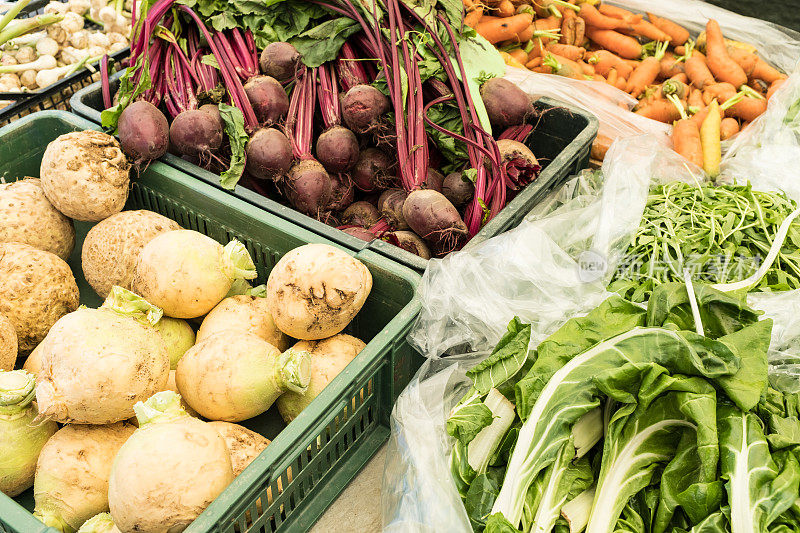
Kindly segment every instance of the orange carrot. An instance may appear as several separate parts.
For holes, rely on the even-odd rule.
[[[634,111],[635,113],[648,118],[669,124],[681,118],[680,112],[673,103],[666,99],[662,98],[658,98],[648,102],[644,105],[636,107]]]
[[[614,139],[604,135],[598,134],[595,139],[592,145],[590,157],[593,159],[602,161],[604,158],[608,150],[609,150]]]
[[[542,56],[538,56],[531,59],[525,64],[526,68],[531,69],[532,69],[543,66],[542,65],[543,60]]]
[[[692,85],[700,90],[707,84],[712,84],[716,81],[705,62],[705,57],[700,53],[696,51],[693,51],[691,56],[685,62],[685,71]]]
[[[674,53],[680,56],[682,56],[686,54],[686,47],[685,45],[681,45],[674,48]]]
[[[553,53],[567,58],[573,61],[578,61],[584,58],[585,49],[575,46],[556,43],[549,43],[546,47],[547,50]]]
[[[706,85],[703,90],[702,98],[705,105],[710,105],[711,101],[716,98],[720,102],[724,102],[736,95],[737,91],[736,87],[726,82],[717,83]]]
[[[671,39],[670,35],[664,32],[650,22],[642,20],[634,24],[630,24],[625,28],[619,30],[622,32],[643,37],[649,40],[664,42],[669,42]]]
[[[669,79],[679,81],[682,83],[686,84],[690,83],[688,77],[685,72],[681,72],[677,74],[667,79]]]
[[[771,83],[766,95],[767,100],[768,100],[772,97],[776,90],[786,82],[786,78],[782,78],[775,81]]]
[[[726,140],[730,138],[738,132],[740,128],[738,122],[735,118],[727,117],[722,120],[720,126],[720,134],[721,140]]]
[[[542,57],[546,52],[545,48],[542,43],[541,39],[536,39],[530,52],[527,59],[531,60],[536,57]]]
[[[580,46],[584,39],[585,33],[585,21],[576,15],[574,11],[566,9],[561,27],[561,37],[559,42],[563,44]]]
[[[532,22],[528,27],[523,30],[516,35],[514,41],[522,43],[527,42],[534,38],[534,34],[536,29],[534,24]]]
[[[755,54],[739,48],[730,45],[725,48],[728,54],[743,70],[748,77],[751,77],[756,65],[758,58]]]
[[[544,58],[543,62],[543,66],[551,68],[551,73],[570,78],[584,80],[584,72],[580,64],[561,56],[549,52]]]
[[[597,29],[593,27],[587,27],[586,32],[587,36],[593,41],[604,48],[626,59],[636,59],[642,56],[642,48],[638,41],[631,37],[619,33],[612,30]],[[582,6],[588,5],[585,2]]]
[[[509,0],[503,0],[497,5],[496,10],[497,15],[501,17],[508,17],[513,16],[516,12],[516,8],[513,3]]]
[[[703,167],[703,157],[702,146],[700,136],[700,130],[697,123],[691,119],[683,119],[676,121],[673,127],[672,138],[675,151],[693,164]]]
[[[609,30],[617,29],[626,25],[625,21],[604,15],[596,8],[588,2],[585,2],[580,5],[580,10],[578,14],[585,22],[588,30],[588,25],[596,29]]]
[[[726,45],[719,24],[713,19],[709,19],[706,25],[706,46],[707,64],[710,71],[717,80],[730,83],[737,88],[747,83],[748,77],[740,66],[727,54]]]
[[[752,77],[763,80],[768,83],[772,83],[778,80],[787,77],[758,56],[757,61],[754,69],[752,73]]]
[[[749,126],[751,122],[749,121],[743,121],[741,122],[740,131],[743,130]]]
[[[618,74],[616,69],[615,68],[611,68],[606,78],[606,82],[611,85],[615,86],[618,78]]]
[[[654,83],[659,73],[659,60],[654,57],[647,57],[641,63],[633,72],[628,79],[628,84],[625,90],[635,98],[642,94],[646,87]]]
[[[765,112],[767,108],[767,103],[766,99],[759,99],[747,96],[745,96],[740,101],[728,108],[726,115],[738,118],[750,122]]]
[[[632,13],[632,12],[622,8],[608,4],[600,4],[597,8],[600,13],[608,17],[616,18],[624,21],[628,24],[632,24],[642,20],[642,15]]]
[[[475,29],[480,19],[482,18],[484,10],[483,6],[478,6],[473,10],[468,12],[464,18],[463,24]]]
[[[590,75],[588,73],[586,79],[588,79],[591,81],[595,81],[605,83],[606,79],[602,76],[598,74],[595,73]]]
[[[659,29],[670,36],[670,43],[673,47],[682,45],[686,43],[690,37],[690,33],[686,29],[670,20],[660,17],[648,12],[647,15],[651,23]],[[682,54],[683,52],[678,52]]]
[[[599,50],[590,54],[586,60],[595,66],[595,71],[607,77],[609,72],[613,67],[617,71],[620,77],[627,78],[633,70],[625,61],[611,52],[606,50]]]
[[[488,41],[493,44],[507,40],[514,39],[518,33],[530,26],[532,22],[532,16],[528,13],[523,13],[509,17],[501,18],[486,16],[482,17],[475,27],[476,32],[482,36]]]
[[[711,108],[708,106],[704,106],[689,119],[695,122],[698,127],[702,124],[709,113]],[[718,111],[720,115],[720,118],[724,118],[724,112],[718,108]]]
[[[555,17],[549,17],[545,18],[540,18],[533,21],[534,31],[550,32],[558,30],[561,28],[561,20]],[[537,38],[545,44],[559,40],[557,39],[552,39],[545,37]]]
[[[620,75],[619,77],[618,75],[617,83],[615,84],[616,88],[624,92],[627,86],[627,82],[626,78],[625,78]]]
[[[664,81],[661,85],[661,93],[668,95],[674,95],[681,100],[686,100],[692,89],[682,82],[671,78],[671,79]]]
[[[678,61],[674,54],[670,52],[666,52],[660,63],[660,76],[664,78],[670,78],[679,73],[683,73],[685,65],[684,65],[683,61]]]
[[[689,106],[694,107],[700,109],[704,108],[706,105],[703,99],[702,95],[702,91],[699,89],[692,89],[687,99]]]
[[[511,50],[507,53],[517,61],[524,65],[528,60],[528,54],[524,50],[520,48],[515,49]]]
[[[583,61],[577,61],[582,70],[585,75],[593,76],[596,74],[594,66],[590,64]]]

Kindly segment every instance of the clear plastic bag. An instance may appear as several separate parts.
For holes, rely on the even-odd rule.
[[[782,391],[792,393],[800,392],[800,290],[777,293],[752,293],[748,295],[748,302],[752,307],[764,311],[764,317],[773,319],[772,337],[768,354],[769,362],[769,376],[771,386]]]

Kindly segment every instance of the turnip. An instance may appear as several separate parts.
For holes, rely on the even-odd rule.
[[[275,42],[269,44],[262,52],[260,58],[260,68],[263,73],[280,81],[286,81],[295,76],[298,67],[301,59],[300,55],[293,45],[286,42]]]
[[[186,402],[201,415],[209,419],[237,422],[251,418],[265,412],[281,394],[288,390],[304,391],[308,384],[309,374],[309,359],[306,353],[295,351],[281,352],[275,347],[254,334],[239,330],[224,330],[198,343],[181,358],[176,373],[176,381],[178,388]]]
[[[179,395],[181,394],[177,386],[176,375],[176,370],[170,370],[168,380],[166,385],[162,391],[171,391]],[[188,404],[182,397],[179,402],[181,407],[188,415],[195,417],[199,417],[198,413],[193,409]],[[134,423],[138,425],[138,421],[136,421],[136,418],[131,419]]]
[[[224,247],[209,237],[193,230],[176,230],[159,235],[146,244],[138,256],[131,285],[134,291],[148,301],[163,309],[164,313],[175,318],[195,318],[206,314],[225,297],[236,279],[253,279],[257,275],[254,264],[243,244],[234,239]]]
[[[415,233],[411,231],[397,231],[389,233],[385,238],[392,244],[424,259],[430,259],[431,255],[431,251],[425,242]]]
[[[114,460],[109,481],[108,499],[111,514],[116,525],[122,532],[155,533],[183,531],[234,479],[229,453],[224,440],[213,426],[189,415],[180,408],[180,396],[168,390],[155,395],[145,402],[137,403],[135,408],[139,427],[120,449]]]
[[[62,423],[105,424],[124,420],[133,416],[133,404],[165,388],[169,373],[169,359],[163,339],[153,326],[161,316],[161,310],[125,289],[115,287],[100,309],[82,308],[61,318],[53,327],[41,345],[41,370],[37,377],[36,395],[39,408],[42,414]]]
[[[145,210],[124,211],[113,215],[97,224],[89,230],[83,244],[81,256],[82,269],[86,279],[98,295],[105,299],[114,284],[129,290],[138,256],[146,244],[158,235],[170,231],[181,229],[177,223],[155,212]]]
[[[360,153],[357,161],[351,172],[351,176],[356,187],[365,192],[371,192],[384,189],[390,186],[393,180],[391,173],[392,162],[387,154],[381,150],[376,148],[367,148]]]
[[[382,216],[393,230],[401,230],[408,229],[409,226],[405,218],[403,207],[408,195],[405,190],[398,188],[392,188],[383,192],[379,198],[377,207]]]
[[[324,210],[332,200],[333,190],[333,184],[329,175],[321,163],[312,159],[304,159],[292,166],[288,174],[285,189],[285,194],[293,206],[298,210],[306,214],[315,215]]]
[[[213,115],[205,111],[196,109],[182,112],[174,118],[169,130],[170,145],[181,154],[194,157],[208,158],[210,154],[220,148],[223,140],[223,129]]]
[[[366,345],[360,340],[349,335],[340,334],[323,340],[315,341],[301,341],[294,345],[289,351],[300,351],[309,353],[311,358],[311,378],[307,390],[302,393],[290,391],[285,393],[277,399],[277,405],[282,418],[288,423],[298,416],[322,391],[358,354]]]
[[[12,497],[18,495],[33,485],[37,460],[41,450],[47,441],[58,429],[56,422],[36,420],[38,413],[34,400],[35,377],[24,370],[8,371],[0,371],[0,492]]]
[[[266,180],[276,180],[284,176],[291,169],[292,151],[290,143],[285,134],[274,128],[261,128],[252,135],[246,148],[247,156],[246,168],[249,174],[256,178]]]
[[[20,354],[27,354],[44,339],[52,325],[63,316],[77,309],[79,302],[79,291],[71,270],[67,263],[52,253],[36,249],[26,244],[14,243],[0,243],[0,314],[4,315],[14,324]]]
[[[327,129],[318,137],[316,145],[316,153],[318,161],[330,172],[335,173],[347,171],[355,165],[360,155],[358,139],[352,131],[344,127],[335,125]]]
[[[77,533],[120,533],[119,529],[116,526],[110,513],[105,512],[96,515],[88,520],[78,529]]]
[[[35,178],[27,178],[11,183],[0,183],[0,242],[16,242],[28,244],[36,248],[50,252],[65,260],[69,258],[75,243],[75,231],[72,221],[56,209],[45,196],[40,180]]]
[[[348,227],[341,230],[347,234],[362,240],[369,242],[376,239],[378,237],[369,230],[362,227],[354,226],[356,227]]]
[[[269,343],[280,351],[285,351],[290,345],[289,337],[278,329],[268,309],[267,299],[263,296],[249,295],[238,295],[224,299],[206,315],[197,333],[197,342],[200,342],[221,331],[232,330],[245,331],[254,334]],[[256,291],[260,294],[263,291]]]
[[[244,90],[247,97],[260,124],[269,126],[278,123],[286,114],[289,108],[289,98],[280,82],[270,76],[264,75],[261,75],[250,78],[244,86]]]
[[[17,335],[14,326],[6,316],[0,314],[0,370],[7,370],[9,371],[13,369],[18,355],[18,346]]]
[[[417,189],[409,194],[403,205],[403,216],[411,229],[420,236],[433,243],[441,243],[448,252],[455,248],[460,241],[468,236],[468,230],[456,208],[440,193],[431,189]]]
[[[124,109],[119,118],[118,125],[120,143],[124,153],[136,163],[158,159],[166,153],[169,143],[169,125],[163,113],[151,103],[145,100],[137,100]]]
[[[170,362],[170,369],[173,370],[177,368],[177,363],[186,351],[195,344],[196,337],[194,332],[190,325],[184,320],[162,316],[154,326],[160,335],[164,342]]]
[[[269,439],[240,425],[221,421],[212,421],[207,424],[215,428],[224,440],[230,455],[234,477],[237,477],[270,443]]]
[[[374,205],[365,201],[359,201],[352,204],[343,211],[342,218],[343,224],[359,226],[363,228],[368,228],[377,223],[380,218],[380,214]]]
[[[497,128],[501,131],[509,127],[524,123],[526,118],[532,111],[531,99],[525,92],[512,82],[502,78],[491,78],[481,86],[480,93],[492,126]]]
[[[510,181],[509,188],[515,190],[528,184],[536,179],[541,168],[536,158],[531,150],[525,145],[520,142],[509,139],[502,139],[497,141],[497,145],[500,151],[501,159],[501,164],[506,168],[506,172]]]
[[[121,447],[134,433],[135,426],[121,422],[109,425],[68,425],[58,431],[47,441],[39,455],[34,482],[35,516],[47,525],[62,531],[74,531],[90,518],[97,514],[108,510],[109,477],[113,460]]]
[[[445,177],[441,192],[455,207],[460,207],[466,204],[473,197],[475,188],[473,182],[463,176],[462,172],[454,172]]]
[[[389,112],[391,106],[388,98],[376,88],[370,85],[355,85],[344,95],[342,102],[342,113],[344,121],[351,130],[360,134],[368,133],[379,128],[383,116]]]
[[[278,328],[289,336],[304,340],[316,340],[332,336],[342,331],[352,320],[364,304],[372,288],[372,275],[362,263],[341,250],[325,244],[308,244],[290,251],[281,258],[270,273],[267,284],[267,295],[269,310]]]
[[[41,370],[41,352],[40,344],[28,355],[23,365],[22,369],[27,371],[35,376],[39,374]]]
[[[82,221],[99,221],[123,210],[128,194],[130,166],[125,157],[119,144],[113,136],[97,131],[81,131],[61,135],[49,144],[42,158],[40,170],[41,185],[47,198],[55,208],[68,217]]]

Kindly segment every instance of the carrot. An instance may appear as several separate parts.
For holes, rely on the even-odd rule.
[[[758,58],[756,55],[740,48],[728,45],[726,50],[730,58],[736,62],[743,70],[746,76],[751,77],[756,65]]]
[[[671,39],[670,35],[664,32],[651,23],[643,20],[619,30],[623,32],[643,37],[649,40],[663,42],[669,42]]]
[[[648,86],[655,82],[660,72],[660,61],[666,47],[666,42],[662,45],[657,45],[655,55],[644,59],[628,78],[628,84],[626,88],[626,92],[630,93],[634,98],[638,97],[645,89]]]
[[[472,28],[475,28],[482,17],[484,12],[483,6],[478,6],[473,10],[468,12],[464,18],[463,24]]]
[[[721,83],[710,84],[704,87],[702,94],[703,102],[707,105],[709,105],[713,99],[724,102],[736,95],[737,91],[735,87],[729,83],[725,82],[719,82]]]
[[[702,91],[698,89],[692,89],[688,96],[687,101],[689,106],[694,107],[700,109],[707,107],[702,97]]]
[[[739,123],[735,118],[727,117],[721,120],[720,127],[720,134],[721,140],[726,140],[730,138],[737,133],[740,129]]]
[[[727,112],[727,115],[741,119],[745,121],[751,121],[753,120],[765,112],[767,108],[767,100],[744,96],[741,100],[730,107]]]
[[[544,58],[542,65],[551,69],[551,73],[570,78],[584,80],[584,72],[582,68],[578,63],[558,55],[549,52]]]
[[[636,59],[642,56],[642,46],[633,38],[611,30],[607,30],[597,29],[593,27],[587,27],[586,32],[587,36],[593,41],[604,48],[626,59]],[[581,4],[583,6],[588,4]]]
[[[545,48],[542,43],[542,40],[537,38],[534,42],[530,52],[529,51],[528,59],[531,60],[536,57],[542,57],[546,52]]]
[[[686,53],[686,46],[684,45],[679,45],[681,46],[676,46],[674,49],[674,53],[680,56],[684,56]]]
[[[603,160],[608,150],[609,150],[614,139],[604,135],[598,134],[592,144],[590,158],[601,161]]]
[[[672,102],[664,98],[657,98],[642,106],[637,106],[634,112],[642,116],[665,123],[670,124],[675,121],[681,119],[680,112]]]
[[[606,77],[606,82],[611,85],[614,86],[616,85],[618,78],[618,73],[616,69],[612,67],[609,71],[608,75]]]
[[[661,85],[661,92],[666,95],[675,95],[678,99],[685,100],[689,96],[691,89],[684,83],[678,80],[672,79],[664,81]]]
[[[748,81],[747,86],[751,88],[758,94],[765,97],[769,88],[769,84],[768,84],[762,80],[757,79],[753,78]]]
[[[672,52],[666,52],[660,63],[660,76],[664,78],[669,78],[679,73],[683,73],[685,65],[684,65],[683,61],[679,61],[677,57]]]
[[[531,69],[537,68],[542,66],[543,58],[540,56],[531,59],[525,64],[526,68]]]
[[[629,24],[633,24],[642,20],[642,15],[634,13],[628,10],[608,4],[601,4],[597,9],[602,14],[608,17],[616,18],[624,21]]]
[[[703,153],[700,134],[700,130],[697,124],[691,119],[681,119],[674,123],[672,134],[673,145],[676,152],[692,163],[700,167],[703,167]]]
[[[562,44],[573,45],[579,46],[583,41],[585,33],[585,21],[570,10],[566,10],[561,27],[561,38],[559,42]]]
[[[690,37],[690,33],[686,29],[674,22],[665,18],[660,17],[648,12],[647,15],[651,23],[659,29],[670,36],[670,44],[674,47],[684,45]]]
[[[706,44],[707,64],[710,71],[718,81],[731,83],[736,88],[746,84],[748,78],[741,66],[734,61],[728,54],[722,33],[718,23],[713,19],[709,19],[706,25]]]
[[[519,48],[515,48],[507,53],[513,58],[520,63],[524,65],[528,60],[528,55],[523,49]]]
[[[529,41],[533,39],[535,32],[535,26],[532,22],[530,25],[516,35],[514,39],[515,42],[524,43]]]
[[[516,8],[514,4],[509,0],[503,0],[496,6],[496,12],[498,16],[503,17],[509,17],[513,16],[516,12]]]
[[[592,53],[586,58],[589,63],[594,65],[596,72],[601,74],[607,76],[611,68],[616,69],[620,77],[626,78],[632,72],[632,68],[620,58],[611,52],[604,50],[599,50]]]
[[[590,76],[594,76],[596,73],[593,65],[590,64],[583,61],[577,61],[577,62],[581,68],[584,74]]]
[[[589,26],[597,29],[606,30],[611,30],[623,27],[627,24],[625,21],[604,15],[596,8],[587,2],[585,2],[580,5],[580,9],[578,16],[584,20],[588,29]]]
[[[776,90],[786,82],[786,78],[782,78],[775,81],[771,83],[766,95],[767,100],[769,100],[774,94]]]
[[[544,34],[552,33],[556,36],[561,27],[560,19],[553,17],[549,17],[547,18],[541,18],[533,21],[534,31]],[[545,44],[558,41],[559,37],[552,38],[548,37],[537,37]]]
[[[546,47],[547,50],[553,53],[567,58],[573,61],[578,61],[584,58],[585,53],[585,49],[575,46],[556,43],[549,43]]]
[[[756,64],[751,76],[754,78],[760,79],[768,83],[772,83],[780,79],[786,78],[786,75],[782,73],[764,61],[764,60],[757,56]]]
[[[719,174],[719,170],[721,158],[721,146],[720,142],[721,128],[721,119],[718,112],[719,108],[718,100],[713,100],[709,106],[709,111],[708,116],[704,119],[700,128],[700,136],[702,148],[703,162],[703,168],[710,177],[714,178]]]
[[[677,74],[667,79],[669,79],[679,81],[682,83],[686,84],[690,83],[688,77],[685,72],[681,72]]]
[[[475,28],[476,32],[493,44],[507,40],[514,39],[518,33],[530,26],[532,22],[532,16],[528,13],[522,13],[511,17],[501,18],[487,16],[483,16],[477,24]]]
[[[617,81],[616,85],[615,83],[616,88],[624,92],[627,86],[627,82],[626,78],[625,78],[620,75],[619,74]]]
[[[700,53],[696,51],[693,51],[690,57],[685,62],[685,71],[692,85],[697,88],[702,90],[705,85],[717,82],[706,64],[705,57]]]

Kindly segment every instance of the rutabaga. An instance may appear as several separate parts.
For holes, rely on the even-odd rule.
[[[122,447],[113,462],[109,483],[108,497],[111,514],[117,527],[123,532],[156,533],[167,531],[182,531],[227,487],[234,478],[230,456],[225,441],[213,426],[190,416],[180,408],[180,396],[170,391],[157,393],[145,402],[138,402],[135,407],[139,427]]]
[[[77,533],[121,533],[114,523],[113,519],[109,513],[105,512],[96,515],[85,522],[80,528]]]
[[[9,371],[0,370],[0,491],[8,496],[15,496],[32,486],[38,457],[42,448],[50,437],[58,430],[57,423],[50,421],[36,421],[38,413],[33,401],[35,396],[34,389],[35,383],[33,375],[23,370]]]

